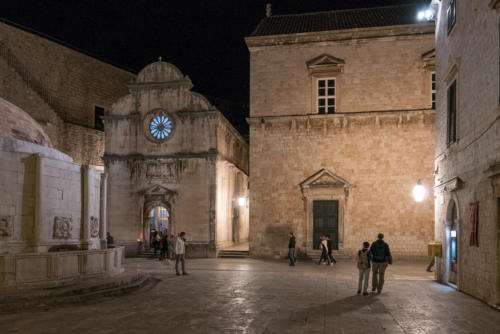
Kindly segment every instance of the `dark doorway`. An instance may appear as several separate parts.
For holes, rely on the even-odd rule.
[[[338,214],[339,202],[335,200],[329,201],[313,201],[313,249],[319,249],[320,240],[321,236],[326,235],[330,236],[332,244],[332,249],[338,249]]]

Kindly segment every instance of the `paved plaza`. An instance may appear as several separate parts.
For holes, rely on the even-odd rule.
[[[333,266],[319,265],[309,262],[299,262],[296,267],[289,267],[285,261],[246,259],[204,259],[188,260],[189,276],[176,276],[172,265],[163,265],[158,260],[140,259],[126,259],[126,270],[128,274],[135,271],[148,274],[161,280],[156,285],[125,295],[99,298],[83,303],[56,306],[0,315],[0,333],[149,333],[374,333],[500,333],[500,312],[475,299],[446,286],[433,281],[433,275],[425,272],[426,263],[397,263],[387,269],[385,290],[379,295],[357,296],[357,270],[353,263],[344,261]]]

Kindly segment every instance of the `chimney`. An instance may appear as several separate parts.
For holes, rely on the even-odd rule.
[[[272,15],[271,8],[271,3],[267,3],[266,6],[266,17],[270,17]]]

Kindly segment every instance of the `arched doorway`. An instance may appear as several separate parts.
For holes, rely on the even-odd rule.
[[[447,270],[448,282],[457,286],[458,272],[458,215],[456,203],[454,200],[451,200],[448,206],[447,215],[447,224],[449,225],[449,229],[447,229],[447,238],[448,242],[447,253]]]
[[[154,237],[156,233],[160,233],[164,234],[167,233],[169,222],[169,213],[166,207],[162,205],[157,205],[152,207],[149,211],[148,215],[149,227],[149,245],[151,249],[153,246]]]

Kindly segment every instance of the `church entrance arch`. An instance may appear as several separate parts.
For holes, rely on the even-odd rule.
[[[169,213],[167,209],[164,205],[158,205],[151,208],[148,216],[149,224],[150,248],[154,247],[152,243],[156,234],[160,232],[163,236],[168,233],[168,227]]]

